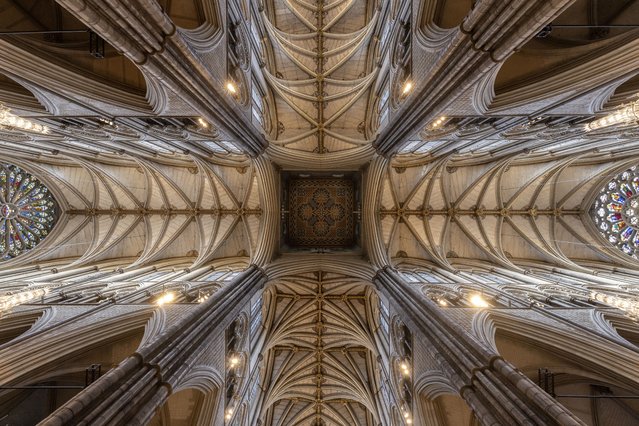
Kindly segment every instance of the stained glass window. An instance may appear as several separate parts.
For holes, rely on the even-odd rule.
[[[639,169],[635,166],[617,175],[603,187],[597,197],[593,207],[593,216],[598,229],[604,238],[630,256],[638,260],[639,253]]]
[[[35,177],[15,165],[0,163],[0,260],[5,260],[13,258],[36,247],[50,232],[57,220],[57,203],[48,188]]]

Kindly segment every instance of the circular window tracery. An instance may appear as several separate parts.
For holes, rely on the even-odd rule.
[[[48,235],[56,223],[58,206],[53,196],[47,187],[31,174],[14,165],[8,164],[0,164],[0,260],[8,260],[34,248]]]
[[[593,207],[593,214],[594,220],[602,236],[612,244],[633,258],[639,259],[639,171],[636,165],[617,175],[603,187],[597,197]]]

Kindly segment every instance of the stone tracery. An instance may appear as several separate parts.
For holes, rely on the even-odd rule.
[[[592,209],[594,221],[604,238],[630,256],[637,259],[636,251],[639,247],[639,174],[636,170],[636,165],[617,175],[605,184],[598,195]]]
[[[33,175],[12,164],[0,164],[0,258],[4,260],[16,257],[23,253],[36,247],[51,231],[57,220],[57,203],[47,187]]]

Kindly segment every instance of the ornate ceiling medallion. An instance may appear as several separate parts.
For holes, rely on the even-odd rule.
[[[358,244],[359,204],[358,192],[359,184],[359,177],[355,174],[314,174],[284,173],[283,178],[282,235],[282,244],[281,248],[285,251],[291,250],[351,250],[356,248]]]
[[[634,166],[611,179],[600,191],[593,206],[592,215],[601,235],[612,244],[633,258],[638,259],[639,250],[639,170]]]
[[[13,258],[36,247],[50,232],[57,220],[57,204],[47,187],[36,178],[27,172],[14,165],[8,164],[0,164],[0,259],[5,260]]]

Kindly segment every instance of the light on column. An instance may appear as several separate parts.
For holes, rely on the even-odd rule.
[[[162,306],[160,305],[162,305],[173,302],[175,300],[175,296],[173,292],[168,292],[159,297],[155,304]]]
[[[470,302],[474,307],[478,307],[483,308],[489,307],[489,305],[483,298],[480,294],[475,294],[470,297]]]
[[[410,424],[409,425],[413,423],[413,421],[410,417],[410,413],[407,411],[405,412],[404,413],[404,419],[406,419],[406,424]]]
[[[238,357],[237,356],[233,356],[229,359],[229,363],[232,369],[233,368],[238,366],[240,361]]]
[[[406,362],[402,362],[400,365],[401,370],[403,375],[408,376],[410,375],[410,370],[407,363]]]
[[[412,420],[410,411],[408,409],[404,408],[403,412],[403,416],[406,424],[412,424],[413,422]]]
[[[237,88],[234,82],[230,81],[228,81],[226,85],[226,89],[229,90],[227,91],[233,95],[236,95],[237,93]]]
[[[402,89],[402,95],[405,96],[409,94],[413,87],[413,85],[411,81],[409,80],[410,81],[406,81]]]
[[[49,128],[45,126],[31,122],[30,120],[24,119],[10,112],[10,109],[6,107],[0,103],[0,128],[5,127],[21,130],[40,133],[45,134],[49,134]]]

